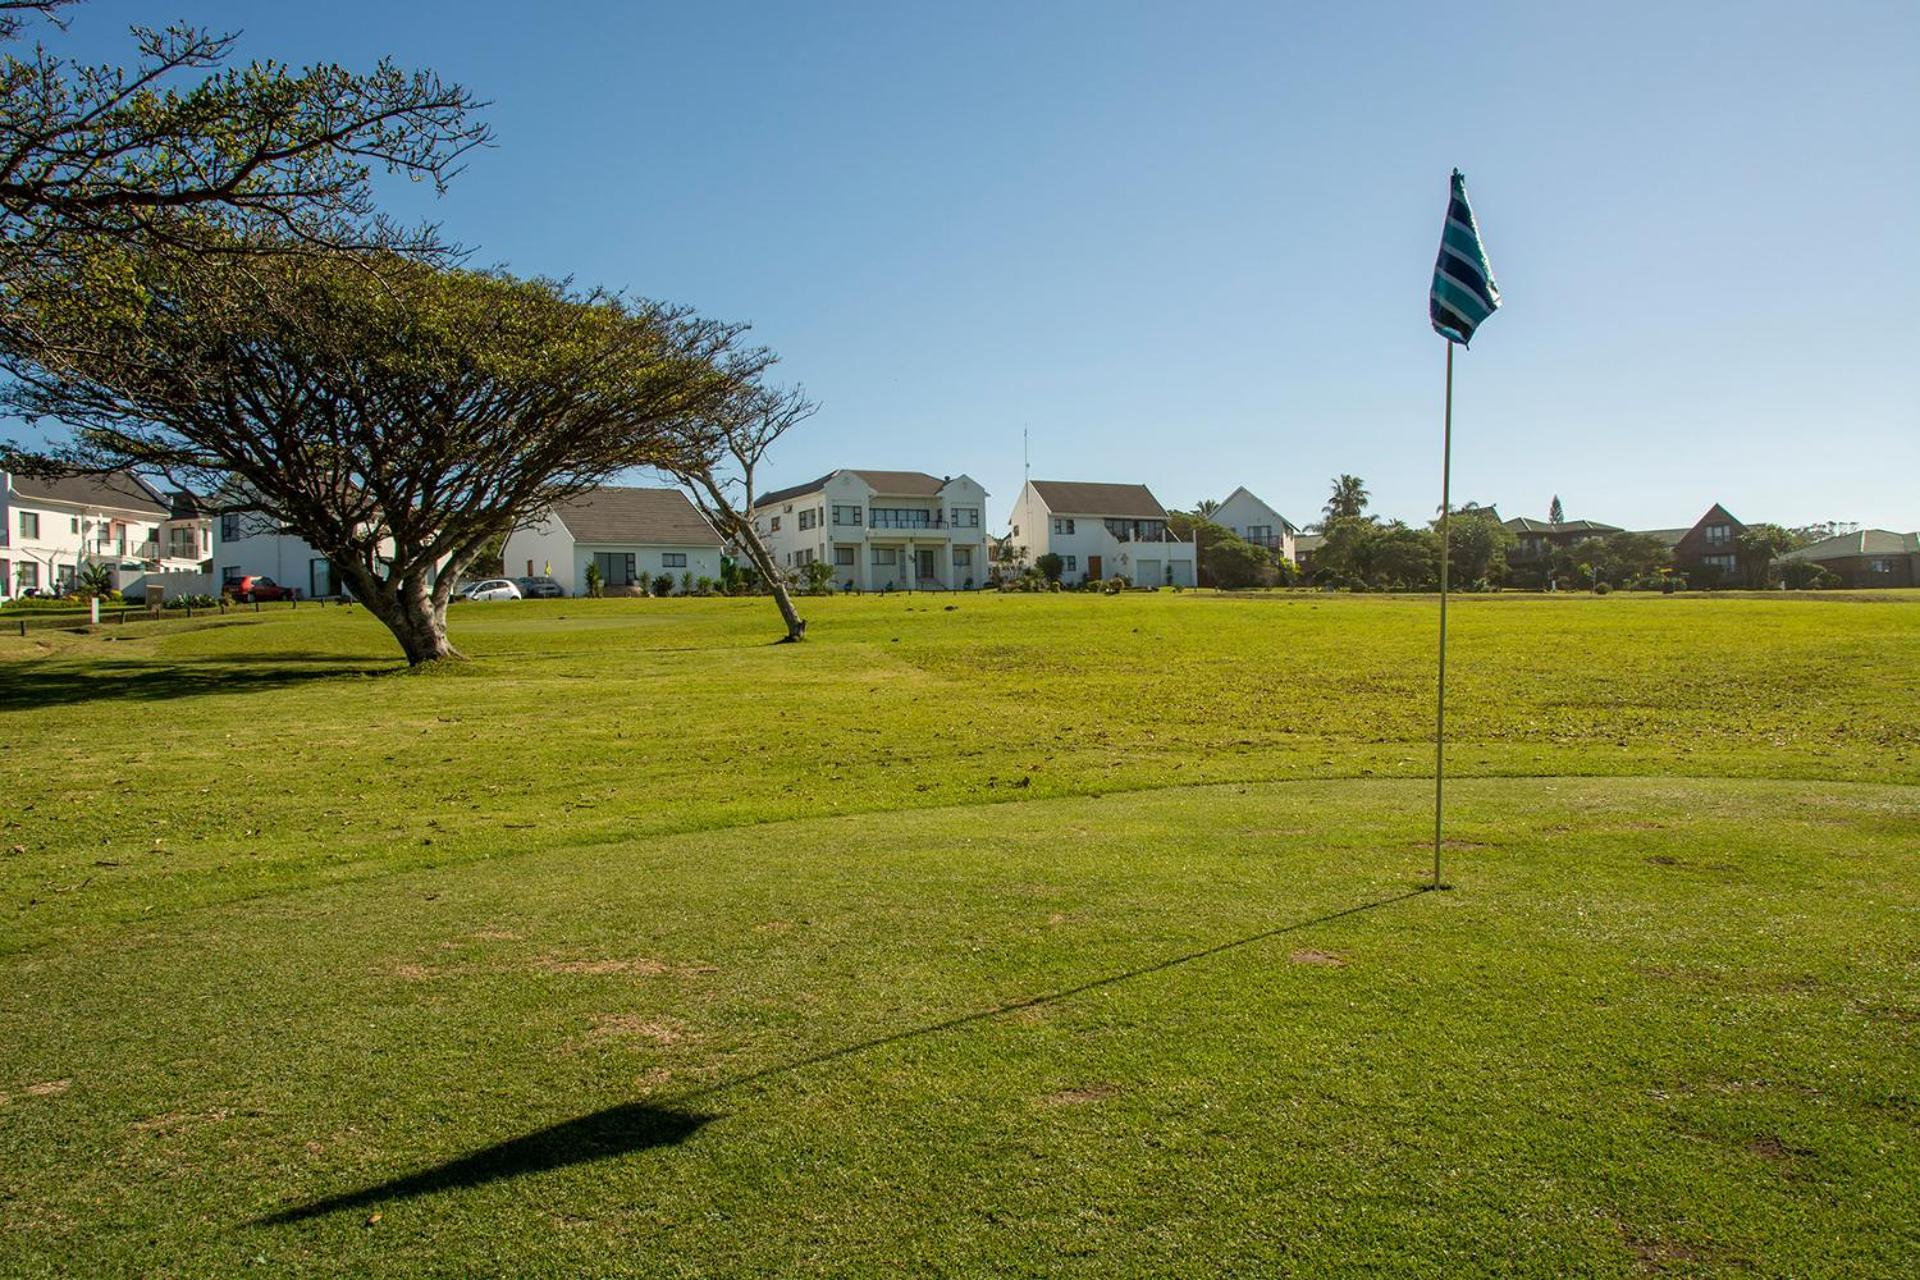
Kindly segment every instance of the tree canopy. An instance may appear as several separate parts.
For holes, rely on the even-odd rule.
[[[456,171],[462,157],[490,137],[471,92],[428,71],[411,71],[385,60],[363,74],[325,63],[298,70],[274,60],[231,66],[237,37],[183,25],[133,28],[135,59],[130,67],[86,65],[38,46],[0,59],[0,269],[50,255],[91,254],[102,239],[228,254],[379,245],[419,252],[440,247],[432,227],[400,232],[379,216],[371,188],[375,170],[399,173],[440,186]],[[0,4],[0,41],[18,39],[28,15],[57,19],[73,0]]]
[[[1334,479],[1329,500],[1323,510],[1327,522],[1361,517],[1365,512],[1370,496],[1361,478],[1350,474],[1341,474]]]
[[[393,630],[411,662],[454,656],[443,617],[456,577],[489,542],[546,507],[630,467],[679,465],[698,443],[695,424],[767,366],[771,356],[737,346],[741,329],[674,308],[492,271],[452,270],[391,255],[274,256],[236,273],[199,257],[117,250],[100,254],[66,295],[35,294],[21,318],[41,340],[34,360],[9,359],[7,406],[29,417],[53,417],[73,428],[72,443],[27,466],[157,471],[296,532],[329,560],[354,593]]]

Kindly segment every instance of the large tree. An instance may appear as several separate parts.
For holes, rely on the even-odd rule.
[[[297,70],[277,61],[230,66],[237,37],[184,25],[131,29],[137,56],[129,68],[86,65],[38,46],[0,59],[0,267],[95,251],[100,240],[231,254],[381,245],[418,251],[439,247],[431,227],[403,233],[384,223],[373,202],[372,177],[378,169],[444,185],[466,153],[489,138],[471,92],[428,71],[408,71],[386,60],[364,74],[326,63]],[[72,0],[0,2],[0,41],[15,40],[32,14],[58,21]]]
[[[1517,544],[1517,536],[1500,521],[1493,509],[1469,504],[1451,513],[1448,538],[1450,577],[1456,585],[1470,586],[1478,582],[1497,584],[1505,579],[1508,569],[1507,552]]]
[[[11,360],[10,408],[73,427],[72,442],[26,467],[78,469],[139,468],[212,492],[299,535],[330,561],[354,595],[392,630],[411,664],[459,656],[446,636],[445,615],[457,577],[482,549],[517,523],[630,467],[677,467],[700,442],[695,426],[760,372],[771,357],[736,348],[740,329],[680,310],[493,272],[445,269],[397,256],[288,255],[264,258],[242,273],[196,256],[115,251],[102,256],[59,297],[40,290],[24,319],[44,340],[35,360]]]

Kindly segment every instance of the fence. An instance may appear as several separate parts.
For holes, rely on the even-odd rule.
[[[183,606],[153,609],[129,605],[103,606],[100,611],[99,626],[119,626],[130,622],[169,621],[281,610],[291,611],[303,605],[309,608],[324,607],[331,602],[336,607],[348,602],[320,599],[205,606]],[[91,610],[0,609],[0,630],[25,637],[29,630],[85,630],[93,625]]]

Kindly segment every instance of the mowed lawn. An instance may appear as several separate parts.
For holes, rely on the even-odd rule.
[[[454,637],[476,660],[453,673],[399,674],[385,633],[354,609],[0,638],[0,1274],[765,1275],[816,1274],[1910,1274],[1920,1234],[1920,598],[1468,597],[1454,607],[1449,894],[1413,892],[1428,863],[1434,610],[1431,598],[1145,596],[925,596],[807,602],[811,640],[779,647],[767,601],[565,601],[466,608]]]

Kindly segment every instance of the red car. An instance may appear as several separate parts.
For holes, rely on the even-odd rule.
[[[269,576],[245,575],[225,583],[223,590],[239,602],[290,600],[296,597],[295,589],[279,585]]]

